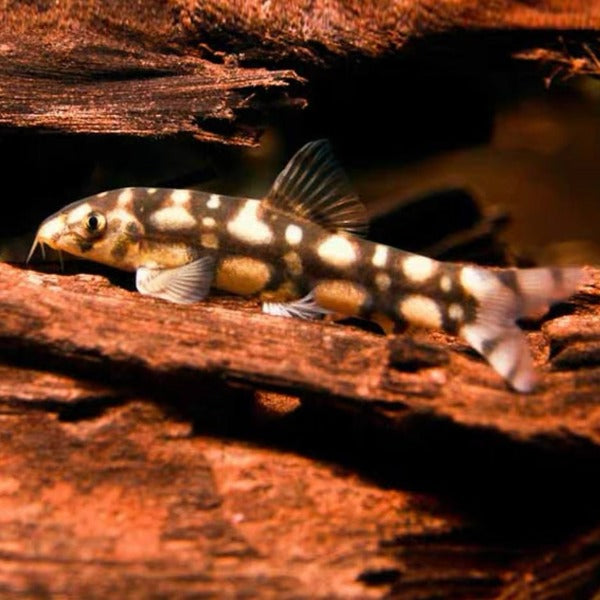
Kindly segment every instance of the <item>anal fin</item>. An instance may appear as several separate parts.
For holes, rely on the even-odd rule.
[[[263,303],[262,310],[264,313],[276,316],[291,317],[307,320],[312,320],[319,319],[331,312],[319,306],[316,302],[312,292],[302,298],[297,300],[285,303],[269,302]]]

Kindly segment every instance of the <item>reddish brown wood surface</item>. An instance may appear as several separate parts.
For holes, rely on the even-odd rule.
[[[492,370],[457,340],[438,334],[386,337],[341,324],[309,323],[266,316],[251,302],[223,297],[193,306],[178,306],[147,298],[92,275],[50,275],[0,264],[0,419],[0,588],[5,597],[174,597],[371,598],[389,594],[397,598],[538,598],[589,597],[599,589],[600,541],[596,477],[600,463],[600,414],[598,390],[600,272],[590,269],[590,281],[570,304],[564,305],[528,334],[543,376],[539,391],[528,396],[512,393]],[[254,392],[267,389],[301,398],[286,414],[262,410]]]
[[[600,271],[590,269],[590,281],[571,302],[556,308],[542,323],[530,325],[528,336],[542,377],[539,389],[528,396],[512,393],[490,367],[457,339],[434,332],[386,338],[351,325],[294,321],[264,316],[253,302],[223,297],[185,308],[146,298],[95,275],[50,275],[0,264],[0,597],[5,598],[224,598],[485,598],[524,599],[591,598],[600,591],[600,496],[596,488],[600,462]],[[600,4],[595,0],[481,3],[474,0],[265,2],[221,0],[26,2],[0,1],[0,126],[12,128],[144,136],[188,133],[206,141],[251,145],[262,117],[280,108],[303,107],[313,79],[351,64],[376,65],[443,37],[445,48],[471,34],[472,50],[491,33],[507,33],[501,52],[557,63],[562,73],[597,72],[593,51],[570,57],[567,50],[526,51],[565,32],[585,29],[593,40],[600,23]]]
[[[234,144],[252,144],[256,139],[257,125],[276,109],[304,106],[307,92],[298,85],[327,69],[346,69],[347,59],[362,61],[400,56],[407,46],[430,35],[449,34],[447,44],[461,43],[459,32],[519,31],[552,32],[546,44],[556,44],[557,31],[590,30],[589,41],[600,26],[600,3],[596,0],[544,0],[534,3],[511,0],[483,4],[474,0],[399,0],[383,2],[362,2],[358,0],[273,2],[225,0],[198,2],[191,0],[147,0],[142,2],[86,0],[75,2],[21,1],[0,1],[0,126],[97,134],[113,133],[149,136],[187,133],[203,140]],[[504,54],[538,47],[537,36],[509,36]],[[382,90],[372,89],[372,94],[386,93],[390,81],[381,76]],[[562,65],[565,72],[577,71],[577,64]],[[546,61],[552,54],[529,55]],[[559,52],[558,62],[566,58]]]
[[[600,320],[593,303],[600,291],[600,274],[591,270],[590,284],[581,288],[578,305],[570,305],[573,313],[550,319],[528,334],[542,377],[537,391],[521,396],[508,389],[503,380],[460,340],[439,333],[421,334],[416,338],[382,336],[351,327],[271,318],[260,313],[257,305],[241,300],[213,300],[189,307],[173,305],[115,287],[99,276],[85,275],[66,276],[41,274],[4,265],[0,271],[0,300],[4,316],[0,329],[1,340],[13,352],[34,352],[69,365],[69,372],[77,371],[103,379],[114,369],[124,385],[137,384],[140,377],[151,385],[169,384],[181,375],[193,382],[241,382],[293,393],[304,392],[343,399],[349,407],[360,403],[396,422],[412,411],[436,414],[469,426],[492,427],[513,438],[526,440],[543,435],[552,435],[558,441],[577,436],[594,444],[600,444],[600,406],[595,400],[599,376]]]

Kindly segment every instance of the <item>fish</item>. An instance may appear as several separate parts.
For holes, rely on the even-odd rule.
[[[520,318],[539,318],[554,304],[568,299],[581,284],[583,271],[578,267],[496,268],[441,261],[364,239],[368,224],[367,213],[325,139],[306,143],[289,161],[263,199],[243,198],[186,189],[131,187],[101,192],[68,205],[41,222],[27,261],[40,245],[134,273],[136,288],[142,294],[177,303],[201,302],[214,288],[233,294],[260,298],[265,314],[304,319],[319,319],[328,314],[359,317],[382,324],[410,325],[443,331],[458,336],[484,357],[515,391],[528,392],[535,388],[537,376],[525,335],[516,323]]]

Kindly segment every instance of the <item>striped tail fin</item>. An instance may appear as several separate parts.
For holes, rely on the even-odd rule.
[[[463,288],[478,301],[475,319],[460,327],[460,335],[473,347],[486,358],[495,370],[506,379],[516,391],[530,392],[536,384],[537,378],[529,348],[525,336],[514,322],[520,317],[541,317],[551,305],[566,299],[574,293],[583,279],[583,271],[579,268],[544,268],[491,270],[468,266],[462,269],[460,277]]]

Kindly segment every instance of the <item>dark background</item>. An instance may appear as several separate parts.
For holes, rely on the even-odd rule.
[[[258,147],[248,148],[202,144],[189,137],[135,139],[119,136],[77,136],[44,132],[3,131],[0,135],[0,151],[3,158],[3,195],[5,214],[0,223],[0,258],[21,261],[41,220],[59,208],[81,197],[121,186],[194,187],[242,196],[261,197],[286,161],[307,140],[328,137],[364,202],[375,215],[394,214],[385,220],[383,240],[401,248],[429,251],[435,238],[475,225],[479,217],[500,214],[511,220],[500,236],[509,251],[505,254],[485,251],[440,253],[441,258],[477,260],[481,262],[560,263],[596,263],[600,254],[600,193],[597,183],[597,162],[600,151],[600,84],[592,78],[564,78],[560,73],[551,80],[552,66],[486,56],[476,63],[439,51],[413,62],[385,65],[353,64],[310,82],[307,108],[303,110],[280,110],[259,117],[266,130]],[[417,199],[419,207],[410,213],[392,211]],[[376,223],[372,237],[382,236]]]

